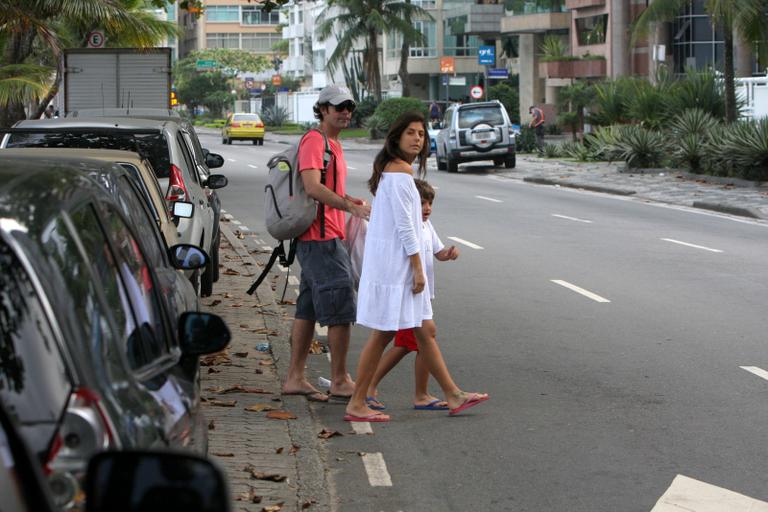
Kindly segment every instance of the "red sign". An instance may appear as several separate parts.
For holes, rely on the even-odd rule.
[[[471,87],[470,92],[470,96],[474,99],[479,99],[483,97],[483,91],[484,93],[483,87],[479,85],[476,85]]]
[[[280,75],[273,75],[272,78],[272,85],[277,86],[283,85],[282,84],[282,79]]]
[[[455,73],[455,57],[440,57],[440,72],[443,74],[450,74]]]

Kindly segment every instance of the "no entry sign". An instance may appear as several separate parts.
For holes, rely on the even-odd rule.
[[[470,96],[474,99],[478,99],[482,98],[483,94],[483,87],[479,85],[476,85],[471,87],[470,92]]]

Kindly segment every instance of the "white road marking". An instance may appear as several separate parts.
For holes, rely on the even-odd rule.
[[[231,162],[236,162],[236,160],[234,159],[228,158],[227,160]]]
[[[347,165],[347,169],[350,170],[357,170],[357,168],[356,167],[348,166]]]
[[[766,380],[768,380],[768,371],[765,370],[761,368],[753,366],[740,366],[740,368]]]
[[[484,196],[479,195],[475,195],[476,198],[488,201],[498,203],[502,203],[503,201]]]
[[[254,169],[257,169],[258,167],[258,166],[250,164],[248,164],[248,167],[250,167]]]
[[[271,252],[273,249],[273,248],[266,245],[264,245],[261,247],[263,251],[264,250]]]
[[[457,237],[448,237],[448,239],[450,239],[467,246],[473,249],[481,250],[484,249],[484,248],[471,242],[462,239]]]
[[[265,243],[263,239],[257,239],[256,238],[255,243],[261,244],[264,244]]]
[[[232,223],[238,225],[238,226],[242,223],[238,220],[233,218],[231,220]]]
[[[220,211],[221,214],[225,214],[227,213],[226,210],[222,209]]]
[[[391,478],[387,470],[383,455],[379,452],[374,453],[362,453],[361,457],[371,486],[392,486]]]
[[[357,435],[369,435],[374,433],[369,422],[351,422],[352,428]]]
[[[300,291],[297,289],[294,290],[297,297],[300,295]]]
[[[289,269],[283,266],[278,264],[277,267],[281,272],[287,272],[288,270]]]
[[[291,275],[293,276],[289,276],[288,279],[289,284],[298,286],[300,283],[299,279],[295,276]]]
[[[566,281],[560,280],[550,280],[554,283],[569,289],[573,291],[591,299],[597,302],[603,303],[607,303],[612,302],[607,299],[575,285]]]
[[[584,219],[581,219],[573,217],[557,214],[552,214],[553,217],[555,217],[578,222],[587,223],[592,223],[592,221]]]
[[[247,226],[243,225],[240,225],[239,228],[243,231],[250,231],[250,230]]]
[[[317,325],[315,329],[316,333],[320,336],[327,337],[328,330],[328,326],[323,326]]]
[[[224,217],[230,220],[231,220],[235,217],[231,214],[227,213],[223,215],[225,216]]]
[[[721,253],[724,251],[720,250],[698,245],[685,242],[673,239],[666,238],[662,238],[661,240],[685,246],[704,250],[717,253]]]
[[[741,494],[678,474],[668,489],[657,502],[651,512],[736,512],[740,511],[759,512],[768,512],[768,503],[751,498]]]

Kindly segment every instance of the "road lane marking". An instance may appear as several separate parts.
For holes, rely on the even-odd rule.
[[[593,221],[563,215],[557,214],[552,214],[553,217],[555,217],[573,221],[585,223],[592,223]]]
[[[566,281],[560,280],[550,280],[554,283],[569,289],[573,291],[591,299],[597,302],[604,303],[610,303],[611,301],[594,293],[584,289]]]
[[[476,198],[488,201],[498,203],[502,203],[503,201],[496,199],[484,196],[479,195],[475,195]]]
[[[299,279],[295,276],[291,275],[293,276],[289,276],[288,279],[289,284],[298,286],[300,283]]]
[[[379,452],[373,453],[362,453],[361,457],[371,486],[392,486],[391,478],[387,470],[383,455]]]
[[[258,167],[258,166],[250,164],[248,164],[248,167],[250,167],[254,169],[257,169]]]
[[[243,231],[250,231],[250,230],[247,226],[243,225],[240,225],[239,228]]]
[[[242,223],[238,220],[233,218],[231,220],[232,223],[238,225],[238,226]]]
[[[221,210],[220,212],[223,214],[226,214],[227,213],[226,210],[222,209]]]
[[[328,330],[328,326],[323,326],[317,325],[315,329],[316,333],[320,336],[327,337]]]
[[[374,433],[371,427],[370,422],[351,422],[353,431],[358,435],[369,435]]]
[[[484,249],[484,248],[471,242],[462,239],[457,237],[447,237],[447,238],[469,247],[473,249],[481,250]]]
[[[350,170],[357,170],[357,168],[355,167],[347,166],[347,169]]]
[[[768,512],[768,503],[719,487],[678,474],[673,480],[672,484],[657,502],[651,512],[707,512],[711,511],[726,512],[748,511],[753,512]]]
[[[234,159],[228,158],[227,160],[231,162],[236,162],[236,160]]]
[[[226,218],[230,220],[231,220],[235,217],[231,214],[227,213],[226,214],[222,215]]]
[[[740,366],[740,368],[766,380],[768,380],[768,371],[758,367],[752,366]]]
[[[707,247],[689,243],[673,239],[665,238],[661,238],[661,240],[685,246],[704,250],[717,253],[725,252],[723,250],[715,249]]]

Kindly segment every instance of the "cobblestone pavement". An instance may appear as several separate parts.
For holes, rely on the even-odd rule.
[[[233,502],[232,511],[289,511],[304,510],[317,511],[330,509],[329,487],[324,472],[324,450],[307,401],[302,397],[281,397],[279,372],[284,375],[289,356],[288,335],[292,319],[287,317],[274,292],[275,278],[268,278],[251,297],[246,292],[269,256],[262,252],[249,253],[240,239],[246,236],[229,228],[228,222],[221,222],[220,280],[216,283],[213,296],[201,300],[201,309],[217,314],[224,318],[232,333],[231,345],[223,352],[202,358],[201,364],[203,407],[209,430],[209,455],[226,473]],[[289,413],[296,419],[273,419],[268,416],[277,413]]]

